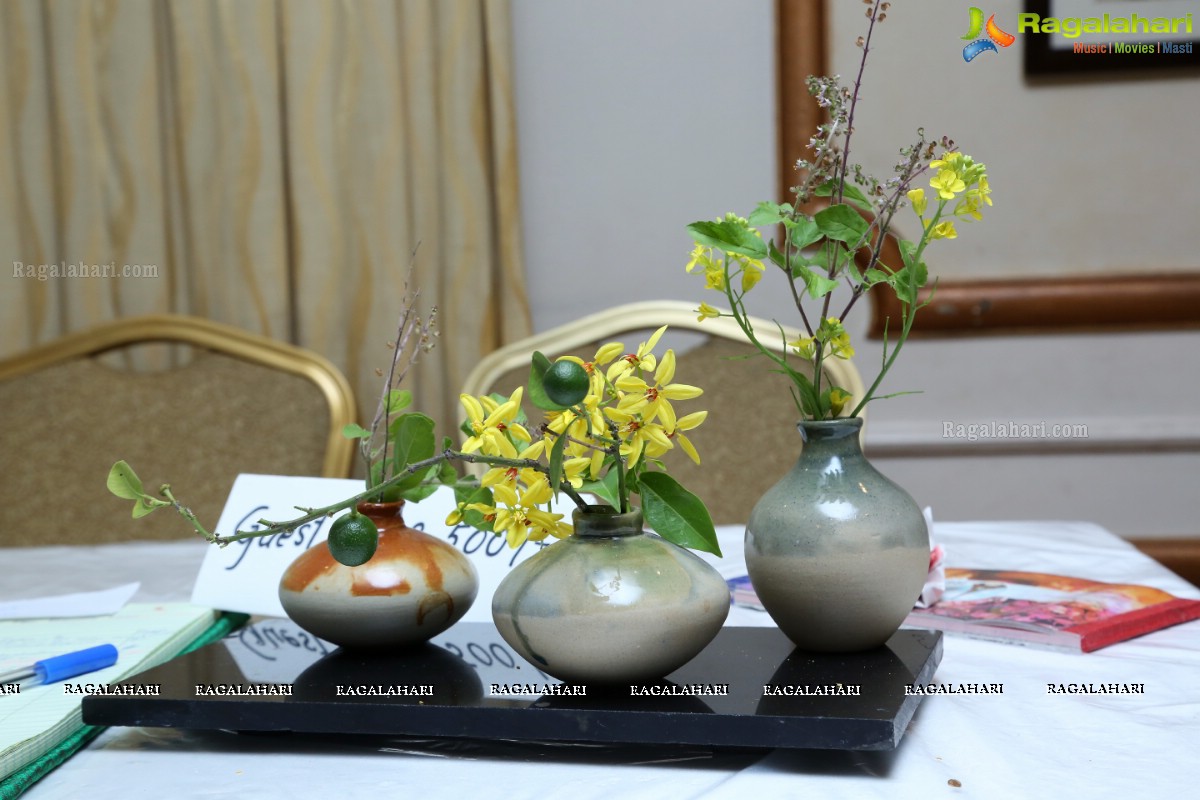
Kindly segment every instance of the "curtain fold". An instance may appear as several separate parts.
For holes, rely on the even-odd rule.
[[[122,316],[165,311],[207,316],[326,354],[348,375],[364,415],[372,413],[379,386],[376,369],[386,366],[410,260],[425,308],[438,307],[441,335],[408,380],[419,407],[449,429],[458,418],[457,388],[479,356],[530,331],[521,252],[508,4],[503,0],[236,0],[8,0],[0,6],[0,37],[8,64],[0,83],[0,251],[14,262],[0,293],[1,358],[90,325]]]

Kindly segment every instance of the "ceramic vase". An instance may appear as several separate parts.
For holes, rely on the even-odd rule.
[[[874,468],[862,453],[859,437],[863,420],[854,418],[799,423],[803,449],[794,467],[758,501],[749,518],[745,538],[746,568],[760,601],[783,632],[801,649],[825,652],[857,652],[880,646],[899,628],[920,593],[928,571],[929,553],[928,531],[922,512],[909,494]]]
[[[279,598],[289,617],[304,629],[322,639],[344,647],[381,649],[403,647],[423,642],[449,628],[465,614],[478,593],[478,578],[475,568],[463,554],[448,543],[405,525],[402,515],[403,501],[387,503],[360,503],[357,510],[371,519],[380,531],[376,554],[364,564],[350,568],[334,560],[325,541],[313,546],[298,557],[284,573],[279,586]]]
[[[574,535],[550,545],[514,568],[501,583],[493,597],[492,612],[496,627],[510,646],[543,672],[571,683],[624,683],[659,679],[691,660],[716,636],[729,612],[730,596],[726,582],[714,568],[691,552],[643,530],[641,509],[621,514],[603,505],[574,511]]]

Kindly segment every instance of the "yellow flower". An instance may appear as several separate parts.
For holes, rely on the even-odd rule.
[[[625,393],[618,403],[618,409],[628,413],[640,413],[647,422],[659,417],[668,434],[675,430],[676,415],[669,401],[690,399],[700,396],[703,392],[701,388],[686,384],[671,383],[675,373],[676,361],[674,351],[668,349],[654,374],[654,384],[650,385],[642,378],[635,375],[626,375],[617,381],[616,386],[618,390]]]
[[[724,292],[725,284],[725,271],[720,267],[716,267],[705,270],[706,288]]]
[[[761,279],[764,273],[764,266],[761,260],[754,259],[742,256],[736,258],[742,266],[742,289],[743,293],[750,291]]]
[[[977,194],[973,194],[973,190],[967,192],[955,207],[954,212],[955,216],[966,217],[976,220],[982,219],[982,205],[984,201],[982,197]]]
[[[930,240],[937,239],[953,239],[957,237],[957,232],[952,220],[944,220],[933,227],[930,236]]]
[[[935,160],[930,163],[931,169],[951,169],[957,171],[960,169],[963,158],[963,153],[956,151],[944,153],[940,159]]]
[[[786,343],[802,358],[809,361],[815,360],[816,355],[816,346],[814,337],[802,337],[794,341]]]
[[[646,420],[641,414],[633,413],[617,408],[605,408],[604,413],[618,425],[618,435],[621,441],[620,454],[625,457],[628,467],[633,467],[644,453],[651,457],[655,457],[674,447],[661,423]]]
[[[919,217],[923,217],[927,207],[927,199],[926,201],[924,190],[920,188],[915,188],[907,192],[907,196],[911,204],[914,211]]]
[[[683,432],[693,429],[701,424],[707,417],[707,411],[698,411],[679,418],[674,432],[668,434],[668,438],[675,440],[694,463],[700,464],[700,458],[693,444]]]
[[[697,321],[701,321],[712,318],[718,318],[722,315],[719,310],[707,304],[702,302],[696,312],[698,314]]]
[[[687,272],[692,273],[698,266],[706,271],[714,267],[713,250],[701,244],[697,243],[691,252],[691,257],[685,268]]]
[[[930,181],[930,186],[938,191],[939,197],[946,200],[953,199],[956,193],[965,190],[966,184],[954,169],[941,169]]]
[[[835,387],[830,394],[830,400],[832,416],[836,417],[840,415],[847,404],[852,398],[852,396],[839,387]]]
[[[467,423],[472,435],[464,442],[463,452],[481,451],[487,455],[497,455],[510,458],[518,456],[512,440],[527,442],[532,441],[527,429],[514,421],[520,412],[523,387],[517,387],[508,400],[498,404],[490,398],[484,397],[477,398],[466,394],[460,395],[460,401],[467,413]],[[490,409],[485,418],[485,412]]]
[[[618,378],[636,369],[651,371],[655,369],[657,362],[652,350],[656,345],[668,326],[664,325],[655,331],[647,341],[640,344],[635,354],[627,354],[618,360],[608,369],[607,377],[610,382],[615,382]]]
[[[841,321],[835,317],[828,317],[822,321],[816,333],[816,340],[824,343],[826,349],[829,354],[842,359],[848,359],[854,356],[854,350],[850,343],[850,338]]]

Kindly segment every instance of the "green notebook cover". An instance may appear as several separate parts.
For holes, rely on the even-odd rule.
[[[38,780],[47,774],[104,731],[104,727],[82,724],[44,754],[21,766],[0,782],[0,800],[10,800],[19,796]],[[249,615],[237,613],[223,612],[210,627],[175,655],[186,653],[219,640],[245,623]]]

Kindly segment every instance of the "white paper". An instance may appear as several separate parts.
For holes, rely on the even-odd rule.
[[[35,619],[104,616],[115,614],[125,606],[139,589],[140,583],[134,582],[109,589],[23,600],[0,602],[0,619]]]
[[[243,540],[221,548],[214,546],[206,553],[192,596],[192,603],[234,611],[278,617],[286,616],[277,594],[282,573],[301,552],[325,539],[333,518],[324,518],[291,533]],[[364,491],[363,481],[354,480],[242,474],[237,478],[215,531],[230,536],[237,530],[261,529],[256,520],[282,521],[302,516],[295,506],[318,507],[329,505]],[[464,617],[464,621],[490,621],[490,597],[511,568],[553,541],[527,542],[519,549],[510,549],[502,537],[465,526],[447,526],[444,521],[455,505],[453,491],[444,487],[425,500],[405,505],[403,516],[408,525],[445,540],[468,556],[479,573],[480,586],[476,601]]]

